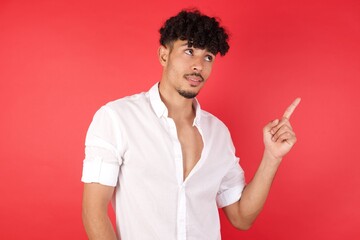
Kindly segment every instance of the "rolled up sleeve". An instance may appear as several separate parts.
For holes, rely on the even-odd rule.
[[[242,192],[245,186],[245,181],[244,172],[240,166],[239,163],[239,158],[236,158],[233,164],[223,179],[221,183],[220,188],[217,195],[216,200],[218,208],[222,208],[231,204],[239,200],[241,197]]]
[[[122,165],[122,156],[121,152],[123,148],[122,147],[121,133],[119,129],[115,114],[112,110],[105,106],[104,106],[98,110],[94,116],[87,133],[85,143],[85,158],[83,162],[83,168],[81,181],[85,183],[90,183],[94,182],[109,186],[116,186],[118,179],[121,163]]]

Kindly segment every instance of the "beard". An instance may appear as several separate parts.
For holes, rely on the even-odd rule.
[[[199,92],[186,91],[184,90],[178,89],[177,92],[182,96],[185,98],[190,99],[195,98],[198,94]],[[193,73],[189,74],[185,74],[184,77],[186,80],[188,76],[196,76],[201,78],[201,82],[204,82],[204,79],[201,74],[197,73]],[[193,87],[195,87],[194,85]]]
[[[177,90],[179,94],[185,98],[190,99],[195,98],[198,94],[198,92],[194,92],[182,90]]]

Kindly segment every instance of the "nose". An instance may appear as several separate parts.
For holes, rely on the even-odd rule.
[[[201,72],[203,69],[203,62],[202,58],[198,57],[199,58],[195,58],[192,65],[192,70],[196,72]]]

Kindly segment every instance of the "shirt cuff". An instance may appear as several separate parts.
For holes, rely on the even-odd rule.
[[[118,179],[119,170],[120,166],[112,163],[110,163],[104,162],[101,157],[94,157],[90,159],[85,159],[83,163],[83,171],[81,181],[85,183],[93,183],[91,182],[99,183],[104,185],[111,186],[115,187],[117,183]]]
[[[227,206],[240,200],[242,193],[244,187],[240,186],[226,190],[217,196],[216,201],[218,208],[222,208]]]

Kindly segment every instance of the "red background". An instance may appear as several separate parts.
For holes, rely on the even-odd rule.
[[[359,201],[360,193],[359,132],[360,103],[358,96],[360,85],[360,0],[318,1],[242,0],[225,1],[211,0],[183,1],[84,1],[11,1],[1,0],[0,7],[0,101],[1,105],[0,144],[1,151],[0,170],[0,239],[86,239],[81,220],[81,199],[82,189],[81,176],[85,134],[94,113],[103,103],[131,94],[147,90],[160,79],[161,69],[157,59],[158,29],[165,20],[183,8],[195,6],[207,14],[218,16],[231,34],[231,49],[227,56],[217,59],[212,75],[199,97],[203,108],[215,114],[229,126],[248,181],[253,176],[262,155],[262,127],[273,118],[279,117],[296,96],[303,98],[292,119],[298,138],[298,143],[280,167],[264,210],[251,230],[244,232],[233,229],[221,215],[223,239],[279,240],[328,239],[360,239],[360,214]]]

